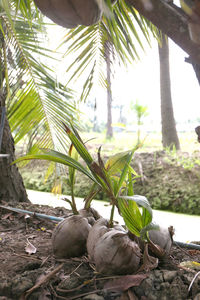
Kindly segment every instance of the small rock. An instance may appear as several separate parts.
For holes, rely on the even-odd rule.
[[[24,292],[29,289],[33,286],[33,283],[31,279],[22,277],[20,279],[20,276],[16,276],[12,283],[12,294],[16,296],[20,295]]]
[[[154,273],[155,277],[154,281],[159,282],[163,282],[163,273],[159,270],[154,270]]]
[[[92,294],[88,295],[82,298],[85,300],[104,300],[104,297],[96,294]]]
[[[69,277],[62,281],[58,286],[60,289],[64,289],[68,290],[73,289],[80,285],[79,278],[77,277],[69,276]]]
[[[177,271],[164,271],[163,274],[164,281],[168,282],[172,282],[172,281],[175,277],[177,275]]]
[[[199,293],[195,296],[194,300],[200,300],[200,293]]]

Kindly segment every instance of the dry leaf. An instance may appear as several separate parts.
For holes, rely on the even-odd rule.
[[[3,216],[2,215],[2,220],[7,220],[5,219],[14,220],[14,217],[12,212],[10,213],[8,213]]]
[[[37,250],[35,246],[29,242],[28,238],[27,241],[27,243],[25,249],[26,253],[31,254],[37,253],[36,252]]]
[[[178,265],[185,268],[188,268],[194,270],[200,270],[200,263],[199,263],[195,261],[186,261],[182,262]]]
[[[119,278],[111,280],[110,280],[104,285],[104,289],[107,290],[118,291],[120,292],[128,290],[131,287],[135,286],[139,286],[144,279],[147,278],[148,275],[146,274],[137,274],[135,275],[129,275],[123,276]]]

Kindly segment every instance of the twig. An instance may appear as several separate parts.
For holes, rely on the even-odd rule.
[[[42,280],[37,283],[31,288],[25,292],[25,298],[26,300],[29,295],[43,284],[47,283],[56,273],[60,271],[64,264],[63,262],[61,265],[60,265],[55,269],[51,272],[46,275]]]
[[[40,266],[41,267],[46,263],[50,256],[49,254],[42,262]]]
[[[188,294],[196,278],[200,275],[200,271],[196,273],[190,284],[188,290]]]
[[[14,256],[18,256],[19,257],[28,259],[33,260],[39,262],[41,262],[41,259],[30,256],[15,254],[17,253],[13,253]]]
[[[83,263],[82,261],[68,276],[70,276],[78,270],[79,268]]]
[[[173,244],[178,248],[184,253],[188,256],[191,257],[193,256],[184,249],[175,241],[173,241]]]

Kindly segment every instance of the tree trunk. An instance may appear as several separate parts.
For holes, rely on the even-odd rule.
[[[29,201],[27,197],[26,191],[23,182],[22,178],[20,174],[16,165],[10,165],[15,160],[15,156],[14,152],[15,150],[14,145],[14,141],[12,137],[9,125],[7,118],[6,117],[4,127],[2,143],[2,148],[0,154],[9,154],[9,157],[0,157],[0,203],[5,204],[8,202],[13,204],[17,204],[19,202],[25,202]],[[0,108],[0,121],[1,119],[1,106]]]
[[[160,82],[161,104],[161,111],[162,133],[162,141],[163,147],[168,147],[172,148],[174,145],[178,151],[180,148],[180,146],[175,123],[171,93],[170,75],[169,62],[169,51],[168,40],[167,38],[164,34],[162,38],[162,43],[161,47],[159,46],[158,45],[159,50],[160,70]]]
[[[111,64],[110,55],[111,57],[110,48],[111,46],[109,42],[107,41],[105,45],[105,57],[106,61],[107,77],[107,129],[106,138],[109,139],[113,137],[112,119],[112,98],[111,81]]]

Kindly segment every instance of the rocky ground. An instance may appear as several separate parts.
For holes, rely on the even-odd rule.
[[[95,271],[95,266],[88,261],[87,254],[79,258],[58,260],[53,256],[51,244],[52,232],[57,224],[48,220],[40,219],[26,215],[14,213],[1,208],[0,211],[0,260],[1,264],[0,271],[0,300],[28,299],[31,300],[61,299],[110,300],[114,299],[123,300],[134,300],[138,299],[145,300],[163,300],[174,299],[178,300],[189,299],[200,300],[200,270],[199,265],[191,262],[200,262],[200,251],[183,249],[174,245],[171,250],[170,255],[164,259],[160,261],[158,267],[154,270],[123,276],[111,276],[107,277]],[[20,204],[20,208],[55,216],[60,217],[67,217],[70,212],[63,208],[57,208],[55,209],[44,206],[42,207],[34,205]]]

